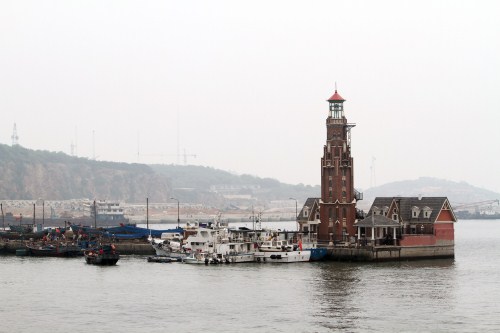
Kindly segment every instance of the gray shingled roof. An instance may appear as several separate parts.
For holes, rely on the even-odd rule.
[[[422,221],[435,222],[440,211],[448,197],[376,197],[367,215],[372,215],[372,210],[374,206],[378,207],[380,209],[386,206],[390,207],[391,203],[394,201],[398,202],[400,218],[401,217],[403,221]],[[423,216],[423,208],[428,206],[432,211],[430,217],[425,219]],[[419,216],[415,217],[412,216],[412,207],[417,206],[420,210]]]
[[[370,215],[366,217],[362,220],[357,221],[354,225],[356,227],[399,227],[400,225],[398,222],[391,219],[382,215],[378,215],[376,214],[374,215]]]
[[[298,216],[298,220],[308,220],[311,215],[312,209],[314,208],[315,202],[317,202],[319,203],[320,198],[307,198],[307,199],[302,208]],[[304,216],[304,208],[306,205],[309,209],[309,216],[305,217]]]

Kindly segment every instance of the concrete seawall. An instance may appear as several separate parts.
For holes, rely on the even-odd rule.
[[[26,247],[23,242],[19,241],[4,241],[0,242],[0,253],[9,254],[15,254],[17,250],[26,249]]]
[[[454,258],[454,245],[443,245],[439,246],[416,246],[410,247],[388,246],[365,247],[359,248],[338,248],[332,247],[328,248],[327,260],[338,261],[390,261],[409,260],[432,259]]]
[[[116,250],[121,254],[126,255],[154,255],[155,253],[154,249],[152,247],[149,243],[144,244],[144,243],[121,242],[117,243],[115,243]]]

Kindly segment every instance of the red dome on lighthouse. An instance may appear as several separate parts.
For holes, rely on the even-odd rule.
[[[338,94],[337,90],[336,89],[335,92],[327,101],[330,102],[343,102],[346,100],[344,99]]]

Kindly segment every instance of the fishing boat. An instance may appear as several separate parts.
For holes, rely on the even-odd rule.
[[[57,243],[55,244],[40,244],[42,245],[34,244],[30,244],[26,245],[29,252],[29,255],[33,256],[46,257],[73,257],[82,255],[82,250],[78,246],[71,244]]]
[[[207,227],[199,227],[189,231],[190,234],[185,241],[184,249],[192,254],[183,261],[189,263],[230,263],[253,262],[254,258],[252,251],[254,251],[254,245],[249,240],[245,241],[237,234],[226,228],[218,225]]]
[[[257,262],[285,263],[298,262],[306,262],[310,261],[311,254],[311,250],[298,250],[296,251],[287,251],[265,252],[256,252],[254,255],[256,263]]]
[[[287,241],[288,240],[280,239],[271,239],[273,240],[264,241],[259,247],[259,251],[262,252],[283,252],[290,251],[294,250],[294,246]]]
[[[103,245],[96,248],[85,250],[84,254],[86,263],[88,264],[108,266],[116,264],[120,257],[118,252],[115,251],[114,245]]]
[[[194,252],[187,256],[188,257],[182,259],[182,262],[188,264],[202,264],[209,265],[216,264],[229,263],[228,259],[224,258],[221,254],[210,253],[206,252]]]
[[[160,256],[156,255],[158,256],[150,256],[147,258],[147,262],[160,263],[169,263],[173,261],[182,261],[175,258],[164,256]]]
[[[182,248],[182,234],[178,232],[167,232],[162,234],[160,239],[156,238],[150,236],[148,239],[156,254],[156,256],[170,257],[175,260],[184,258],[189,254]]]
[[[157,238],[161,238],[161,235],[165,233],[174,233],[183,234],[183,228],[179,228],[159,230],[138,227],[130,225],[122,225],[122,226],[110,228],[105,228],[106,232],[113,237],[118,238],[126,238],[126,235],[130,235],[130,237],[142,238],[147,239],[149,236]]]
[[[188,264],[205,264],[205,259],[209,258],[208,257],[208,253],[204,252],[201,252],[197,253],[192,253],[188,256],[182,259],[182,262]]]
[[[234,253],[230,253],[224,256],[224,258],[227,262],[232,263],[240,263],[255,262],[255,253],[240,253],[236,252]]]
[[[214,244],[214,253],[221,254],[225,261],[231,263],[238,263],[253,262],[255,261],[254,254],[258,248],[258,245],[247,235],[243,236],[238,230],[228,230],[229,239]]]
[[[9,228],[11,232],[23,233],[26,234],[33,233],[33,225],[29,224],[31,225],[9,225]]]
[[[296,244],[292,244],[288,239],[280,239],[277,235],[270,240],[265,241],[259,246],[258,250],[254,255],[255,261],[260,262],[286,263],[297,262],[305,262],[310,261],[311,255],[311,251],[307,249],[303,249],[301,240]]]

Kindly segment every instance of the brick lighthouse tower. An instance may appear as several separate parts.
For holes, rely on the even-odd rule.
[[[356,201],[362,199],[362,195],[354,189],[353,171],[353,159],[351,155],[351,129],[356,124],[349,124],[344,114],[344,100],[336,91],[328,100],[329,106],[329,112],[326,121],[327,137],[323,155],[321,159],[321,200],[319,205],[320,219],[318,234],[318,240],[323,243],[327,242],[331,244],[335,241],[347,241],[349,236],[354,236],[356,232],[354,226],[356,219]]]

